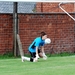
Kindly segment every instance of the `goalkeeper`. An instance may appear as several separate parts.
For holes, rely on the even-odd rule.
[[[45,55],[45,52],[44,52],[44,46],[45,44],[49,44],[51,41],[49,38],[47,38],[47,36],[45,32],[41,32],[41,36],[40,37],[38,37],[36,39],[35,38],[31,45],[31,43],[28,49],[31,55],[31,58],[25,57],[25,56],[22,56],[22,62],[24,62],[24,60],[27,60],[32,62],[37,62],[40,57],[43,58],[45,60],[47,59],[47,56]],[[47,40],[46,39],[47,39]],[[46,41],[45,40],[46,40]],[[40,48],[40,49],[39,49]],[[41,50],[41,51],[40,51]]]

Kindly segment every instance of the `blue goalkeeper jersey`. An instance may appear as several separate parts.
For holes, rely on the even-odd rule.
[[[31,52],[36,52],[36,47],[40,48],[38,47],[43,46],[44,46],[45,42],[44,39],[43,41],[41,37],[38,37],[35,39],[34,40],[30,45],[28,50]]]

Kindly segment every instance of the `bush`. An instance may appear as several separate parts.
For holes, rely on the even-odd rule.
[[[8,52],[2,55],[0,55],[0,58],[3,58],[1,59],[6,58],[14,57],[12,52]]]
[[[49,57],[53,57],[60,56],[68,56],[75,55],[75,53],[63,52],[62,53],[56,54],[48,54]]]

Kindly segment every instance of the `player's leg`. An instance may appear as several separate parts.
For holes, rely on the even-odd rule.
[[[33,62],[35,57],[36,57],[36,53],[35,52],[33,53],[30,52],[31,58],[23,56],[20,58],[22,58],[22,62],[26,61],[25,60]]]
[[[37,62],[36,55],[36,53],[35,52],[31,53],[30,51],[31,56],[30,61],[33,62]]]
[[[30,61],[30,58],[28,57],[23,56],[21,57],[22,61],[23,63],[25,60]]]
[[[36,58],[35,60],[36,56],[36,54],[37,53],[33,52],[34,53],[30,52],[31,57],[30,58],[28,57],[22,56],[21,58],[23,63],[25,60],[32,62],[36,62]]]
[[[41,58],[43,58],[43,55],[40,51],[39,56]]]
[[[39,49],[38,51],[39,57],[43,58],[45,61],[47,58],[47,57],[44,52],[44,55]]]
[[[43,58],[43,55],[41,51],[40,50],[39,48],[38,51],[39,57]]]

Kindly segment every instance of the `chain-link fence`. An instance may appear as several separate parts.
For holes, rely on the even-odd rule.
[[[34,13],[34,11],[36,3],[34,2],[18,2],[18,13]],[[13,13],[13,2],[0,2],[0,13]]]

